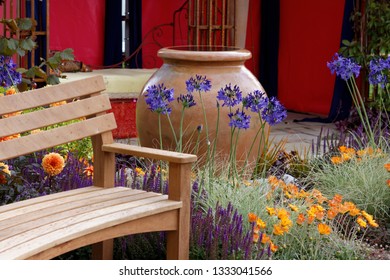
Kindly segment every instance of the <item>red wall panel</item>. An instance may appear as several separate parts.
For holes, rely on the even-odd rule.
[[[302,112],[308,112],[327,115],[329,111],[332,98],[335,78],[330,73],[325,63],[330,60],[334,53],[339,49],[344,7],[344,1],[338,0],[318,1],[306,0],[280,0],[280,34],[279,57],[278,97],[285,106],[290,110]]]
[[[59,0],[52,0],[50,3],[50,50],[62,50],[68,48],[74,49],[75,59],[83,62],[86,64],[94,66],[101,66],[103,63],[104,39],[105,2],[105,0],[69,0],[65,1]]]

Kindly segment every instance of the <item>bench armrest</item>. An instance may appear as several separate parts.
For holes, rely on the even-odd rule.
[[[125,144],[117,143],[111,144],[104,144],[101,149],[105,152],[110,152],[135,156],[140,157],[148,158],[156,160],[161,160],[169,162],[174,163],[182,164],[195,162],[197,160],[197,156],[195,155],[175,152],[157,149]]]

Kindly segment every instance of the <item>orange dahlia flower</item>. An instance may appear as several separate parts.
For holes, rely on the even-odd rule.
[[[42,160],[42,166],[44,170],[48,175],[53,176],[58,175],[63,169],[65,165],[65,161],[63,157],[60,154],[56,153],[50,153],[46,155],[45,155],[43,159]]]

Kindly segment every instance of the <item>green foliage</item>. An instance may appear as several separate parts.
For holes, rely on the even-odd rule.
[[[34,66],[27,70],[25,69],[19,69],[19,73],[20,72],[28,79],[33,79],[37,77],[44,79],[46,83],[52,85],[59,84],[60,82],[58,75],[58,68],[63,61],[70,60],[74,60],[73,49],[68,48],[62,51],[57,52],[51,57],[46,60],[41,57],[41,64],[37,66]],[[44,69],[48,66],[51,70],[49,74]]]
[[[390,161],[389,154],[380,154],[365,157],[362,159],[354,158],[349,161],[339,164],[323,161],[325,160],[313,162],[313,168],[307,178],[309,183],[314,185],[326,195],[336,194],[337,193],[343,196],[347,200],[354,202],[357,206],[367,211],[375,216],[379,220],[386,220],[390,219],[390,195],[389,188],[386,184],[386,180],[389,179],[389,175],[384,167],[385,163]]]
[[[386,55],[390,53],[390,2],[386,0],[369,0],[366,5],[364,13],[356,9],[350,17],[354,24],[355,37],[352,41],[344,40],[342,42],[344,46],[340,48],[340,52],[349,57],[354,57],[359,64],[366,68],[367,68],[370,58],[380,55]]]
[[[1,19],[0,23],[4,24],[11,33],[10,37],[1,36],[0,41],[0,54],[7,56],[12,56],[16,54],[23,56],[29,51],[33,50],[37,46],[35,40],[30,36],[30,31],[35,28],[36,24],[35,20],[30,18],[19,18],[15,19]],[[16,34],[16,32],[20,32],[21,38],[18,40],[13,38],[12,34]]]

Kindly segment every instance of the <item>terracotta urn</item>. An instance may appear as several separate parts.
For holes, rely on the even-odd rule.
[[[136,109],[136,122],[139,141],[142,146],[160,148],[158,117],[158,113],[151,111],[145,101],[145,96],[147,88],[153,85],[164,84],[165,87],[174,89],[175,100],[169,105],[172,110],[169,116],[172,124],[170,125],[166,115],[161,115],[163,149],[176,150],[176,145],[171,127],[173,127],[177,136],[179,135],[182,106],[176,99],[180,94],[187,94],[186,81],[197,75],[204,76],[212,83],[210,91],[199,93],[193,92],[194,99],[196,105],[185,110],[184,120],[182,128],[183,134],[183,152],[194,153],[202,160],[210,149],[216,148],[213,154],[219,159],[229,159],[230,152],[232,145],[231,139],[232,131],[229,125],[230,119],[228,115],[231,111],[229,107],[223,106],[221,100],[217,109],[217,95],[219,90],[227,85],[237,85],[242,92],[243,97],[256,90],[265,91],[257,79],[244,65],[245,61],[251,58],[251,52],[245,49],[222,47],[180,46],[176,47],[163,48],[158,51],[158,56],[163,59],[163,64],[147,82],[139,96]],[[263,124],[258,115],[247,110],[247,112],[251,117],[249,129],[240,129],[235,155],[236,161],[243,161],[254,162],[259,152],[259,141],[265,141],[264,135],[268,135],[268,124]],[[263,125],[263,137],[258,133],[259,129]],[[204,112],[207,119],[205,123]],[[206,134],[208,129],[208,138]]]

